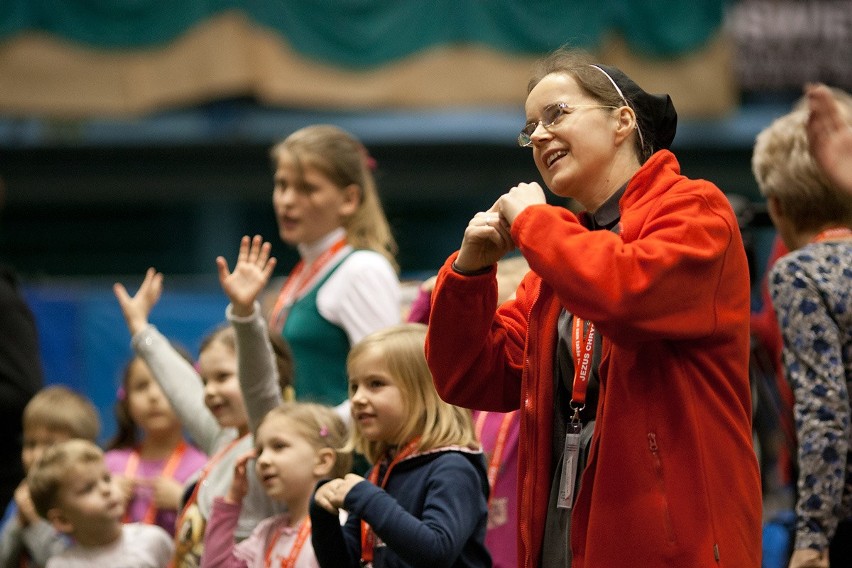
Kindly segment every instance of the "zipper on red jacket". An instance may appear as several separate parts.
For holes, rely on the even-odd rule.
[[[539,278],[534,296],[527,314],[526,331],[527,342],[525,346],[523,374],[528,374],[530,366],[528,345],[531,331],[530,323],[533,310],[538,302],[540,295],[542,282]],[[529,520],[522,516],[519,520],[519,529],[521,540],[524,545],[524,568],[530,568],[531,549],[532,545],[529,541]],[[537,428],[530,429],[528,421],[532,413],[529,390],[528,389],[523,400],[524,410],[521,416],[525,426],[524,431],[534,438],[531,448],[537,448]],[[529,463],[525,463],[520,505],[523,506],[527,501],[527,496],[531,477],[529,473]],[[522,375],[522,386],[525,379]]]
[[[659,454],[659,448],[657,442],[656,435],[653,431],[647,434],[649,442],[649,448],[653,456],[654,467],[661,496],[662,501],[665,527],[668,541],[674,543],[675,539],[673,526],[669,508],[668,497],[664,481],[662,463]]]

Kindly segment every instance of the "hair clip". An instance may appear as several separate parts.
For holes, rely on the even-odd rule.
[[[324,425],[320,428],[319,433],[320,437],[324,438],[328,436],[329,432],[328,427]]]
[[[118,388],[116,395],[117,395],[118,400],[123,401],[126,399],[126,391],[123,385]]]

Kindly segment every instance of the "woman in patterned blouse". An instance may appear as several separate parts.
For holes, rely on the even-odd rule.
[[[778,119],[758,135],[752,161],[753,170],[762,194],[766,197],[770,217],[784,242],[791,252],[777,261],[770,272],[769,287],[784,341],[783,359],[786,373],[795,394],[794,410],[798,441],[797,523],[794,549],[789,566],[795,568],[852,566],[852,469],[849,389],[852,385],[852,214],[852,198],[831,182],[819,168],[809,150],[806,129],[808,109],[803,100],[788,114]],[[847,117],[852,117],[852,96],[836,90],[835,97],[846,110]]]

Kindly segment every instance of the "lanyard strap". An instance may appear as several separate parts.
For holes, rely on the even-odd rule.
[[[187,449],[187,445],[185,441],[181,440],[178,445],[174,448],[159,474],[159,476],[173,478],[174,474],[178,467]],[[140,453],[138,449],[134,449],[130,454],[125,467],[124,476],[131,479],[136,473],[140,462]],[[144,524],[154,524],[158,510],[152,496],[145,513],[141,520]],[[128,508],[125,513],[123,521],[126,523],[131,521]]]
[[[290,308],[313,280],[314,278],[325,266],[347,243],[346,237],[344,236],[327,249],[310,265],[306,274],[302,275],[305,268],[304,260],[300,260],[291,271],[281,289],[272,312],[273,329],[280,332],[283,328]]]
[[[489,461],[487,475],[489,486],[489,505],[491,500],[499,473],[502,462],[502,454],[504,450],[508,436],[508,432],[510,428],[517,411],[504,414],[500,424],[496,440]],[[485,422],[489,414],[487,411],[481,411],[477,416],[475,427],[475,431],[477,439],[481,440]]]
[[[574,376],[570,406],[575,411],[572,420],[579,419],[579,412],[585,405],[587,387],[592,365],[592,358],[594,346],[595,327],[593,323],[588,322],[588,331],[583,334],[586,321],[574,315],[573,320],[573,334]]]
[[[361,523],[361,565],[372,563],[375,540],[375,536],[367,522],[362,520]],[[386,485],[392,470],[397,464],[414,453],[420,441],[420,437],[418,436],[407,444],[404,449],[399,452],[389,464],[381,481],[380,487],[384,488]],[[374,484],[378,484],[379,469],[380,469],[378,462],[368,475],[368,480]]]
[[[280,568],[294,568],[297,559],[308,537],[311,533],[311,523],[309,518],[305,518],[301,524],[296,539],[291,547],[289,555],[285,558],[281,558]],[[272,555],[276,543],[287,527],[282,526],[277,529],[271,538],[266,548],[264,564],[265,568],[271,568],[272,564]]]
[[[842,238],[846,238],[852,236],[852,229],[845,227],[836,227],[824,230],[817,234],[811,241],[813,243],[821,242],[826,240]]]
[[[182,525],[186,514],[192,505],[196,502],[198,495],[200,489],[215,464],[219,461],[237,444],[249,436],[249,434],[246,434],[234,440],[233,440],[225,447],[215,454],[207,463],[202,470],[190,496],[183,508],[175,525],[177,532]]]

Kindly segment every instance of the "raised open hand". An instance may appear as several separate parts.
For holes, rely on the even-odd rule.
[[[268,283],[277,261],[274,257],[270,257],[271,244],[264,241],[259,234],[250,239],[247,235],[241,238],[238,260],[232,273],[229,270],[227,262],[223,257],[217,257],[216,262],[220,283],[225,294],[229,297],[234,315],[241,316],[250,316],[253,312],[254,302]]]
[[[153,268],[149,268],[139,289],[134,296],[130,296],[122,283],[114,283],[113,290],[121,308],[131,335],[134,335],[148,325],[149,314],[154,306],[158,302],[162,292],[163,275]]]

